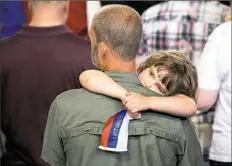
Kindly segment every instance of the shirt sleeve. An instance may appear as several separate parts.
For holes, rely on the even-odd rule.
[[[201,149],[200,142],[199,144],[198,138],[195,132],[193,124],[192,125],[191,120],[186,120],[183,125],[183,131],[185,135],[185,140],[181,147],[181,150],[179,150],[184,152],[184,153],[180,155],[178,155],[178,162],[177,166],[203,166],[204,164],[203,155]]]
[[[65,157],[63,149],[61,144],[59,119],[57,118],[59,118],[58,113],[59,115],[59,109],[57,105],[57,98],[52,104],[50,108],[46,126],[45,131],[43,145],[41,158],[53,166],[64,166],[65,164]]]
[[[199,75],[199,88],[211,90],[217,90],[220,88],[222,73],[220,73],[220,59],[217,57],[220,57],[220,52],[219,43],[217,42],[222,41],[218,38],[220,38],[220,34],[218,30],[216,29],[217,30],[213,31],[208,40],[204,48],[201,59]]]

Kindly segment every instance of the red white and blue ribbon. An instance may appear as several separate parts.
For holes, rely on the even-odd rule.
[[[128,128],[129,122],[132,118],[128,115],[127,110],[124,109],[109,118],[104,128],[101,136],[101,140],[99,148],[103,150],[118,152],[123,152],[128,151],[127,145],[128,143]]]

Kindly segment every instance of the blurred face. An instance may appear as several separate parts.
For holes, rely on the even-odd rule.
[[[160,94],[164,94],[166,91],[166,86],[161,82],[162,78],[168,74],[168,70],[164,69],[160,69],[160,70],[158,73],[157,67],[152,66],[146,69],[138,75],[139,80],[140,80],[143,85],[144,86],[149,89],[155,92]]]

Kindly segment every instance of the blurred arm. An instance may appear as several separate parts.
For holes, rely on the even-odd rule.
[[[106,95],[108,96],[122,100],[124,98],[127,91],[127,90],[118,84],[112,79],[104,73],[100,71],[96,70],[87,70],[82,73],[79,78],[80,80],[81,85],[85,88],[93,92]]]

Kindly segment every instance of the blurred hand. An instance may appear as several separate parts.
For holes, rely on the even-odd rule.
[[[133,119],[140,119],[141,117],[141,113],[132,113],[128,112],[129,116]]]
[[[149,109],[148,108],[147,104],[148,98],[137,93],[132,92],[128,92],[127,91],[126,96],[122,101],[122,102],[124,106],[127,110],[129,114],[131,117],[136,119],[141,116],[139,112]]]

